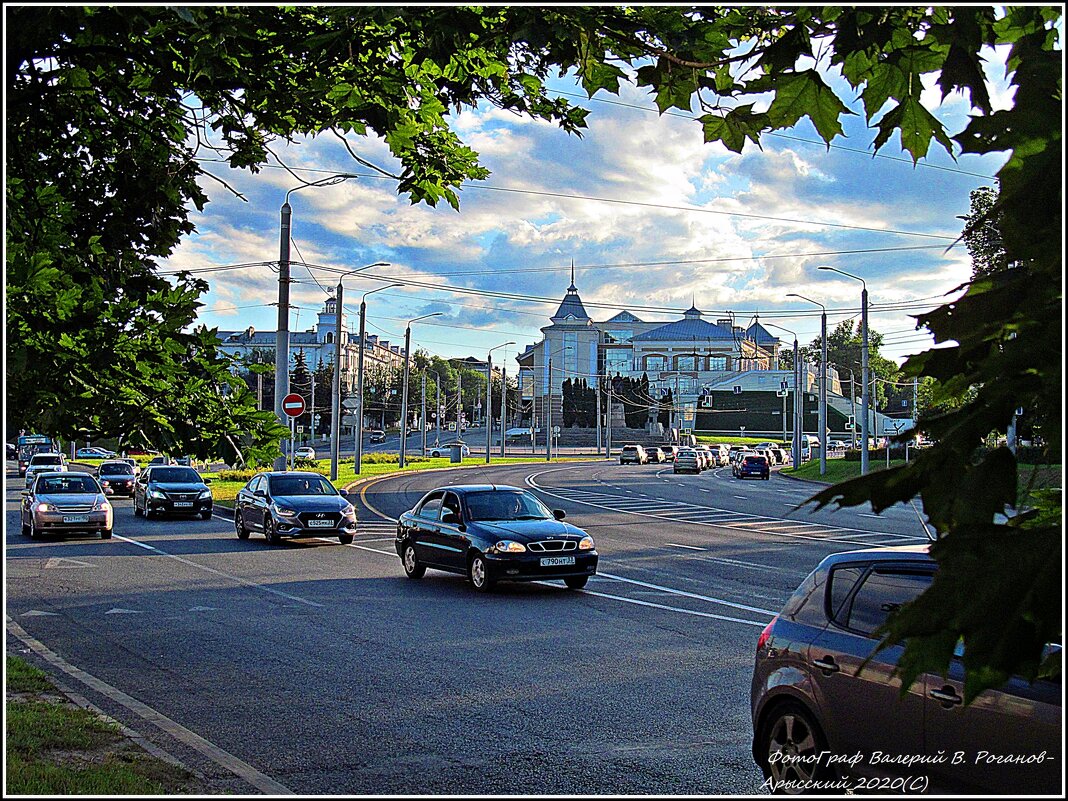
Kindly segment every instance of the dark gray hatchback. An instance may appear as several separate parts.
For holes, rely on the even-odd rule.
[[[856,551],[829,556],[805,579],[759,638],[752,681],[753,755],[767,779],[766,788],[781,793],[865,791],[884,792],[1058,794],[1062,793],[1062,681],[1013,679],[999,689],[985,691],[969,705],[963,705],[963,668],[958,654],[946,677],[924,673],[902,697],[900,680],[893,672],[904,646],[894,646],[873,654],[878,640],[871,635],[893,610],[917,597],[930,584],[937,567],[924,546]]]

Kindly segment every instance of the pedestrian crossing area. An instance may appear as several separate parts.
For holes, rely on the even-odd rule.
[[[634,494],[622,495],[585,489],[548,487],[539,486],[532,476],[527,483],[541,494],[562,500],[574,502],[601,509],[673,522],[733,529],[790,538],[826,541],[861,546],[907,545],[927,542],[923,536],[836,526],[828,524],[746,513],[717,507]]]
[[[382,518],[365,511],[358,521],[356,538],[363,541],[392,540],[396,539],[397,524],[395,520]]]

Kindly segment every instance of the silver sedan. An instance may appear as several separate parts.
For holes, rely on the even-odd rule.
[[[21,529],[23,535],[33,537],[48,532],[60,533],[74,531],[100,532],[103,539],[112,538],[114,512],[96,478],[86,473],[49,471],[38,473],[35,477],[32,487],[22,492],[21,515]]]

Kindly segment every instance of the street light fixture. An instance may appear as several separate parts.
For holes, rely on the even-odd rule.
[[[513,340],[489,349],[487,356],[487,374],[486,407],[485,419],[486,423],[486,450],[485,463],[489,464],[491,460],[492,434],[492,394],[491,389],[492,367],[492,352],[497,349],[516,344]],[[502,387],[502,443],[504,438],[504,396]]]
[[[366,303],[367,296],[387,289],[402,286],[402,284],[395,282],[363,293],[360,306],[357,381],[357,406],[355,418],[354,453],[354,469],[355,475],[360,475],[362,467],[363,422],[364,406],[364,367],[365,345]]]
[[[800,399],[800,368],[799,351],[797,334],[791,330],[776,324],[764,322],[763,325],[785,331],[793,336],[794,390],[794,417],[793,434],[791,446],[791,456],[794,469],[800,468],[801,456],[800,439],[803,420]],[[785,410],[784,412],[784,427],[785,425]]]
[[[869,457],[869,415],[870,402],[869,383],[869,344],[868,321],[868,295],[865,280],[860,277],[829,266],[818,266],[818,270],[832,271],[862,283],[862,389],[861,475],[868,473]]]
[[[818,305],[822,309],[821,320],[821,359],[819,413],[820,463],[820,475],[826,475],[826,457],[828,444],[827,439],[827,378],[828,374],[827,365],[828,352],[826,307],[821,303],[796,293],[788,293],[786,297],[794,297]]]
[[[338,476],[338,469],[340,442],[340,405],[341,383],[340,379],[342,356],[342,316],[344,292],[343,280],[347,277],[375,267],[386,267],[391,265],[386,262],[376,262],[344,273],[339,276],[336,291],[335,352],[331,409],[331,466],[330,479],[334,482]]]
[[[434,312],[409,320],[406,329],[405,335],[403,384],[401,414],[401,438],[399,456],[399,468],[405,468],[408,402],[408,385],[410,369],[410,332],[411,324],[417,321],[436,316],[442,316],[443,312]]]
[[[304,188],[334,185],[359,176],[352,174],[340,173],[292,188],[286,192],[285,200],[280,210],[280,239],[279,262],[278,318],[275,347],[275,413],[280,422],[285,423],[287,419],[283,407],[284,398],[289,392],[289,340],[290,252],[292,209],[289,202],[289,195]],[[274,461],[274,470],[285,470],[287,456],[283,454]]]

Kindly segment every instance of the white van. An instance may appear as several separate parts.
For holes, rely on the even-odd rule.
[[[820,445],[819,437],[815,435],[806,435],[802,434],[800,440],[801,460],[805,461],[813,458],[813,451],[818,456]]]

